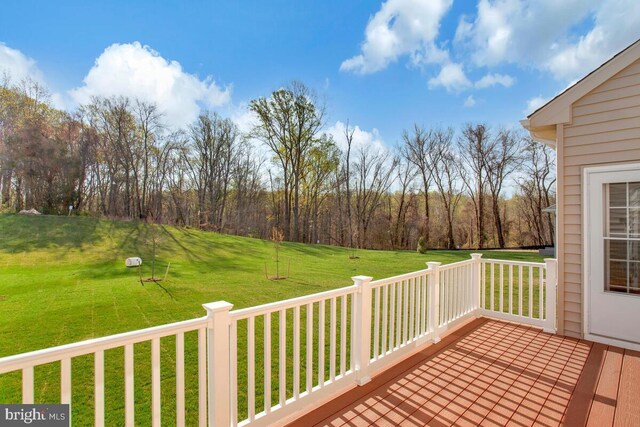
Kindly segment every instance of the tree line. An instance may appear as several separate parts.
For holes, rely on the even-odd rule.
[[[33,208],[48,214],[77,214],[126,219],[145,220],[267,239],[277,227],[288,241],[331,244],[359,248],[401,249],[432,248],[476,248],[550,245],[554,240],[554,217],[541,211],[554,203],[555,169],[553,151],[514,129],[494,128],[482,123],[466,123],[458,127],[427,127],[417,124],[401,133],[397,147],[365,146],[355,141],[356,129],[347,122],[340,136],[326,132],[326,109],[312,89],[297,81],[248,103],[256,123],[249,132],[242,132],[234,121],[213,112],[202,112],[194,122],[182,129],[170,128],[157,105],[128,97],[98,97],[70,112],[52,108],[46,89],[29,79],[16,84],[5,78],[0,84],[0,210],[11,211]]]

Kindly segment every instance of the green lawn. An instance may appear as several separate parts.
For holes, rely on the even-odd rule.
[[[162,227],[157,262],[161,276],[167,263],[171,263],[169,278],[160,285],[151,283],[139,284],[137,271],[124,268],[124,258],[135,255],[149,261],[151,251],[147,228],[143,223],[99,220],[85,217],[24,216],[0,214],[0,357],[76,341],[203,316],[202,303],[225,300],[241,308],[350,285],[350,276],[367,275],[380,278],[425,268],[425,261],[453,262],[469,258],[469,251],[433,251],[424,255],[405,251],[358,251],[359,259],[351,260],[347,249],[328,246],[283,243],[280,257],[291,264],[289,280],[267,281],[264,272],[265,261],[274,270],[272,242],[171,227]],[[81,357],[73,361],[74,424],[83,425],[90,421],[92,409],[92,357]],[[121,379],[122,349],[105,352],[108,425],[121,424],[123,383]],[[136,345],[136,422],[142,425],[148,424],[151,382],[149,344]],[[175,341],[171,338],[162,340],[163,424],[171,424],[175,415],[173,410]],[[59,368],[53,365],[36,369],[36,402],[54,402],[58,400]],[[19,401],[19,375],[13,374],[0,379],[0,403]],[[543,257],[527,252],[486,252],[484,258],[541,261]],[[195,421],[195,388],[187,386],[188,425]],[[187,384],[195,380],[195,354],[187,349]],[[194,333],[186,337],[186,347],[195,342]],[[272,328],[277,332],[277,316],[273,317]],[[143,272],[149,275],[148,261]],[[277,333],[271,342],[277,343]]]

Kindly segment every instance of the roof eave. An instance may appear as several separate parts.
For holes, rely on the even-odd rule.
[[[556,148],[556,126],[554,125],[538,126],[540,127],[533,126],[530,119],[524,119],[520,121],[521,125],[527,130],[528,130],[532,138],[536,141],[544,144],[554,149]]]

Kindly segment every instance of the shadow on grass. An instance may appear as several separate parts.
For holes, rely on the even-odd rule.
[[[18,253],[44,249],[58,248],[67,249],[81,248],[88,245],[93,245],[102,238],[97,231],[100,220],[88,217],[64,217],[43,215],[39,216],[28,216],[13,214],[0,214],[0,251],[11,253]]]

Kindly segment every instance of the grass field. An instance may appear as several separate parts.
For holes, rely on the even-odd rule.
[[[139,256],[148,261],[151,254],[149,230],[143,223],[99,220],[85,217],[21,216],[3,213],[0,217],[0,357],[71,342],[203,316],[202,303],[225,300],[241,308],[350,285],[350,277],[361,274],[380,278],[425,268],[425,261],[452,262],[469,258],[469,251],[433,251],[424,255],[406,251],[358,251],[359,259],[351,260],[348,249],[319,245],[284,243],[281,248],[281,259],[292,264],[288,280],[272,281],[265,278],[264,263],[274,270],[272,242],[171,227],[161,227],[157,258],[158,269],[161,276],[167,263],[171,263],[168,279],[160,284],[146,283],[143,287],[138,280],[138,272],[124,267],[125,257]],[[144,426],[149,415],[150,376],[144,381],[150,349],[136,345],[136,422]],[[90,419],[92,393],[83,405],[75,396],[84,388],[91,390],[91,361],[78,358],[74,363],[74,425]],[[36,401],[56,401],[58,394],[55,366],[39,373],[36,369]],[[112,424],[119,424],[122,416],[121,379],[116,376],[107,386],[107,412]],[[0,380],[0,402],[5,403],[19,400],[19,375]],[[163,369],[163,420],[171,424],[171,403],[173,395],[171,369]],[[543,257],[527,252],[492,252],[484,256],[499,259],[541,261]],[[107,373],[117,373],[121,366],[121,353],[106,354]],[[163,366],[171,366],[171,343],[163,341]],[[196,374],[188,367],[187,380]],[[145,276],[150,274],[148,262],[144,266]]]

